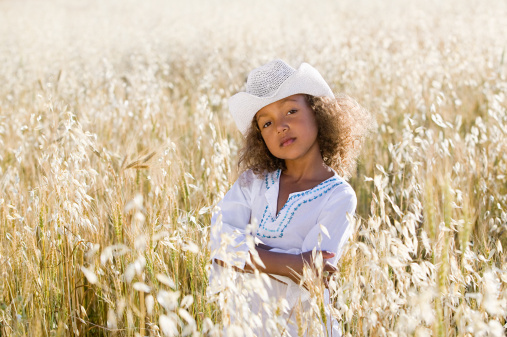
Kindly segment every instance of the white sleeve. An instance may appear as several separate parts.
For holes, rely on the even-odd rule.
[[[247,261],[249,261],[249,249],[246,242],[247,230],[247,226],[250,222],[251,216],[251,209],[252,189],[254,181],[253,173],[250,170],[241,175],[217,206],[216,212],[214,211],[211,222],[210,240],[211,260],[217,259],[234,266],[243,269]]]
[[[336,254],[329,262],[335,265],[339,259],[348,240],[352,234],[353,228],[347,218],[347,214],[353,216],[356,208],[357,200],[354,190],[347,184],[342,188],[337,188],[330,196],[323,208],[317,220],[317,224],[312,228],[305,238],[302,245],[302,252],[313,250],[316,246],[318,250],[327,250]],[[322,229],[321,225],[327,229],[329,236]],[[319,247],[319,234],[322,240]]]

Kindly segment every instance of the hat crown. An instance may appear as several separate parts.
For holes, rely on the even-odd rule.
[[[269,97],[274,95],[283,82],[297,71],[282,60],[277,59],[251,71],[248,77],[246,87],[246,92],[257,97]]]

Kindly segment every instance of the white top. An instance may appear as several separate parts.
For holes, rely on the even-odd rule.
[[[249,258],[248,236],[252,235],[270,247],[275,247],[270,251],[296,254],[300,254],[315,248],[336,253],[329,263],[336,264],[352,232],[352,228],[347,218],[347,214],[354,215],[357,201],[355,193],[349,184],[337,174],[308,190],[291,193],[282,209],[276,214],[281,170],[265,174],[261,179],[251,171],[244,172],[234,184],[218,205],[219,209],[212,217],[211,240],[211,259],[218,259],[242,269]],[[288,284],[286,298],[291,306],[307,292],[288,278],[271,275]],[[319,235],[322,240],[319,247]],[[213,276],[213,267],[209,282]]]

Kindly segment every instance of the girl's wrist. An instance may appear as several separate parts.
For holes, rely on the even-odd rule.
[[[262,243],[256,243],[256,247],[259,248],[266,250],[268,250],[268,251],[272,249],[274,247],[271,247]]]

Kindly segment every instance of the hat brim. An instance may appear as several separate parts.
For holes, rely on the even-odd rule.
[[[240,92],[232,96],[228,101],[229,109],[235,121],[238,128],[243,135],[246,135],[252,120],[257,112],[264,107],[281,99],[297,94],[306,94],[314,96],[335,98],[335,96],[329,86],[317,70],[307,63],[302,63],[296,72],[289,76],[271,96],[267,97],[258,97],[245,92]]]

